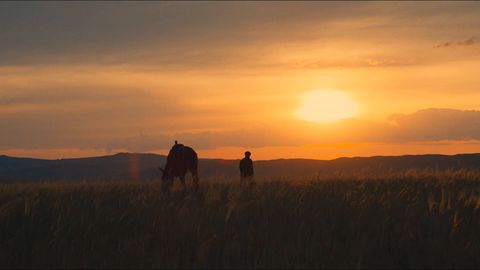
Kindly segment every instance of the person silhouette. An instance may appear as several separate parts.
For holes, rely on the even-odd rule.
[[[175,140],[175,144],[172,146],[171,151],[173,152],[177,152],[181,150],[184,146],[183,144],[180,144],[176,141],[178,140]]]
[[[249,182],[253,182],[253,173],[254,175],[253,162],[251,158],[250,159],[251,153],[249,150],[244,153],[245,157],[240,161],[239,167],[240,171],[240,181],[242,185],[244,184],[248,184]]]

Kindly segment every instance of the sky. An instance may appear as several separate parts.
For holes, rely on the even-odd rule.
[[[354,156],[476,153],[480,150],[480,2],[309,2],[0,2],[0,154],[51,159],[107,155],[119,152],[134,152],[166,154],[175,140],[193,147],[201,158],[242,158],[244,151],[251,150],[253,159],[302,158],[329,159]],[[346,97],[347,103],[335,100],[334,96]]]

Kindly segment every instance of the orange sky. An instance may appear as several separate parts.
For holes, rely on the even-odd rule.
[[[327,159],[344,156],[357,156],[441,153],[446,154],[480,152],[480,86],[479,2],[215,2],[81,3],[0,3],[0,124],[0,154],[49,158],[60,158],[112,154],[120,151],[166,153],[175,139],[196,149],[202,157],[240,158],[245,148],[253,152],[252,158],[264,159],[297,157]],[[346,119],[339,117],[351,109],[327,96],[309,103],[319,105],[299,117],[298,112],[309,92],[326,90],[346,96],[355,106],[355,112]]]

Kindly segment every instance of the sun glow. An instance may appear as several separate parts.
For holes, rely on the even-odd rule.
[[[328,90],[314,90],[316,91],[311,91],[304,94],[302,101],[296,113],[297,117],[304,120],[320,123],[329,123],[355,116],[358,112],[356,103],[346,94],[340,91]]]

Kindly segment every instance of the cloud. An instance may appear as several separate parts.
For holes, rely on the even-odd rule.
[[[475,39],[472,37],[466,40],[457,42],[457,45],[465,46],[474,45],[476,43],[477,43]]]
[[[212,131],[190,132],[180,132],[169,135],[161,134],[142,134],[129,137],[114,139],[106,144],[106,148],[109,152],[115,149],[124,149],[135,152],[143,152],[170,148],[172,144],[175,140],[193,146],[197,149],[205,150],[206,149],[213,149],[219,147],[240,147],[244,146],[255,147],[259,147],[281,145],[288,142],[282,141],[280,134],[270,134],[267,136],[262,136],[267,129],[236,129],[228,131]],[[268,129],[271,133],[273,129]]]
[[[434,46],[434,48],[438,48],[456,46],[469,46],[474,45],[477,43],[478,43],[474,37],[467,38],[469,39],[458,41],[451,41],[443,43],[438,44]]]
[[[288,54],[302,54],[312,48],[322,48],[330,45],[338,50],[336,42],[343,42],[350,47],[344,50],[350,52],[357,47],[375,47],[381,51],[383,46],[390,46],[394,52],[402,51],[396,47],[413,44],[406,38],[424,38],[426,33],[433,36],[446,32],[459,32],[458,27],[467,23],[471,29],[479,26],[476,19],[480,6],[473,3],[454,4],[450,3],[419,5],[415,3],[399,3],[393,6],[385,3],[359,2],[344,3],[326,2],[217,2],[207,3],[185,2],[124,2],[116,4],[105,2],[78,2],[74,3],[48,2],[1,2],[0,7],[0,66],[25,65],[51,65],[80,63],[146,65],[156,68],[189,69],[255,67],[262,65],[270,67],[281,64],[273,53],[279,48],[290,48]],[[395,59],[383,59],[374,55],[369,63],[375,65],[401,65],[406,61]],[[450,18],[457,13],[463,14],[462,18]],[[331,51],[321,51],[318,55],[327,55]],[[449,25],[443,25],[444,18],[448,18]],[[421,19],[422,24],[415,23]]]
[[[78,103],[84,103],[107,102],[112,101],[117,102],[122,99],[127,100],[132,98],[136,98],[140,96],[148,96],[148,92],[141,89],[122,89],[118,88],[114,91],[109,91],[109,89],[98,87],[83,88],[78,86],[67,86],[63,88],[47,87],[43,86],[41,87],[21,89],[16,88],[15,91],[7,90],[0,90],[0,106],[36,105],[56,105]]]
[[[175,121],[172,117],[181,117],[189,113],[180,100],[168,95],[164,95],[160,92],[155,93],[139,88],[125,88],[102,86],[84,88],[80,85],[68,85],[46,88],[19,88],[0,90],[0,149],[15,148],[40,149],[57,148],[96,148],[104,142],[116,137],[139,133],[143,130],[161,129],[175,126]]]
[[[338,59],[332,60],[324,59],[312,62],[305,61],[305,63],[295,63],[290,67],[297,68],[317,69],[326,68],[359,68],[382,67],[395,67],[410,66],[415,65],[421,62],[419,59],[410,57],[409,58],[403,57],[397,57],[393,56],[389,57],[378,55],[380,56],[361,57],[354,59]]]
[[[220,147],[253,147],[290,146],[312,145],[327,143],[406,143],[421,143],[430,145],[447,141],[457,141],[480,140],[480,111],[471,110],[439,109],[424,109],[411,114],[394,114],[389,118],[390,123],[385,124],[351,119],[336,124],[322,125],[305,122],[291,123],[286,123],[282,126],[267,125],[254,128],[238,129],[227,131],[213,131],[178,133],[169,135],[159,134],[144,134],[112,141],[107,144],[107,149],[125,149],[136,152],[149,151],[169,148],[175,140],[188,144],[202,150]],[[286,130],[285,126],[289,126]]]
[[[307,3],[300,4],[286,3],[231,3],[159,2],[131,3],[125,2],[117,4],[80,2],[71,4],[58,3],[8,3],[2,2],[0,6],[0,64],[4,65],[87,62],[105,63],[132,62],[136,61],[157,63],[176,64],[183,62],[208,64],[207,58],[215,63],[225,55],[234,55],[249,45],[257,44],[259,40],[284,40],[300,38],[311,38],[312,32],[302,28],[306,23],[315,22],[322,24],[334,20],[355,16],[354,9],[363,9],[364,4],[354,3],[350,5]],[[277,31],[280,26],[283,31]],[[252,53],[248,51],[243,56]]]
[[[15,105],[33,106],[32,109],[21,109],[0,115],[0,149],[53,149],[68,148],[101,149],[112,151],[120,149],[133,152],[145,152],[169,148],[175,139],[199,149],[212,149],[220,147],[264,147],[314,145],[328,143],[428,143],[446,141],[457,141],[480,140],[480,111],[472,110],[440,109],[427,109],[408,114],[395,114],[390,116],[388,124],[356,119],[351,119],[332,124],[319,124],[297,120],[286,120],[280,123],[257,124],[221,131],[215,124],[208,125],[211,115],[198,115],[192,119],[201,131],[184,131],[186,122],[180,117],[191,115],[192,111],[185,111],[182,115],[182,103],[173,99],[164,98],[156,99],[148,93],[132,89],[116,92],[111,90],[112,96],[100,91],[86,91],[82,97],[79,91],[73,100],[59,88],[43,97],[30,98],[40,93],[34,92],[25,92],[21,94],[13,94],[0,105],[0,109]]]
[[[390,120],[394,123],[394,127],[389,128],[388,141],[406,142],[407,141],[429,141],[452,140],[476,140],[480,139],[480,111],[472,110],[438,109],[426,109],[410,114],[396,114],[391,116]]]

